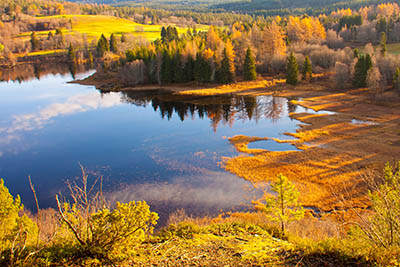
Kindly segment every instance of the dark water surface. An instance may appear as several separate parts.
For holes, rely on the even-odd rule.
[[[165,94],[153,95],[142,93],[112,93],[102,94],[93,87],[66,83],[74,79],[71,74],[38,73],[33,69],[36,77],[20,76],[8,73],[0,84],[0,174],[13,195],[19,194],[26,207],[34,209],[33,196],[29,189],[28,176],[31,176],[37,190],[41,207],[55,206],[54,195],[61,191],[65,193],[65,181],[73,179],[80,174],[79,162],[88,169],[103,175],[107,196],[113,200],[125,201],[146,199],[157,211],[165,214],[181,207],[186,208],[190,213],[201,214],[238,207],[249,202],[251,196],[244,187],[251,187],[249,183],[223,170],[219,164],[224,156],[238,155],[226,138],[238,134],[286,139],[291,139],[282,133],[295,131],[299,122],[290,118],[289,112],[304,112],[304,108],[290,104],[288,99],[268,96],[252,97],[179,97]],[[294,149],[286,144],[280,144],[270,141],[261,147],[272,150]],[[93,70],[74,75],[80,79],[94,72]]]

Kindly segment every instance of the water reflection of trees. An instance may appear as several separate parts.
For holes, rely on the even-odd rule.
[[[81,64],[77,65],[76,64],[54,63],[26,63],[22,64],[18,64],[12,68],[0,68],[0,81],[13,81],[22,82],[31,80],[36,79],[40,80],[44,76],[51,74],[53,75],[58,74],[64,75],[69,74],[74,78],[76,74],[85,72],[91,68],[91,66]]]
[[[208,118],[211,122],[211,126],[215,132],[220,124],[232,126],[235,121],[249,121],[253,120],[257,122],[261,119],[268,119],[275,122],[287,114],[288,111],[291,112],[295,111],[295,106],[284,98],[269,96],[261,96],[257,97],[251,96],[221,96],[205,97],[185,96],[165,94],[156,94],[150,95],[144,92],[137,92],[129,91],[122,94],[123,101],[138,106],[144,106],[151,105],[155,111],[159,112],[162,118],[171,119],[175,113],[182,122],[188,118],[195,118],[196,116],[201,119]]]

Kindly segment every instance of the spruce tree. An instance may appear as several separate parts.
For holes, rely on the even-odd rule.
[[[165,27],[163,26],[161,30],[161,39],[164,41],[166,37],[166,33],[167,35]]]
[[[117,40],[114,34],[111,34],[109,42],[110,51],[114,53],[117,53]]]
[[[106,37],[102,34],[97,44],[97,53],[99,57],[101,57],[103,56],[105,52],[110,50],[108,41]]]
[[[161,81],[163,84],[167,84],[172,82],[174,77],[174,72],[172,58],[168,49],[164,49],[164,50],[162,53],[161,71],[160,72],[161,77]]]
[[[47,40],[52,40],[54,37],[53,33],[51,32],[53,31],[49,31],[48,35]]]
[[[72,43],[70,43],[68,50],[68,59],[70,62],[74,62],[76,61],[76,57],[75,50],[72,45]]]
[[[249,81],[256,80],[257,78],[256,68],[255,63],[255,59],[252,53],[252,51],[250,47],[249,46],[246,52],[246,55],[243,68],[243,78],[245,81]]]
[[[30,39],[32,51],[37,51],[39,48],[39,43],[40,45],[38,38],[37,40],[36,33],[34,32],[32,32],[31,37],[31,41]]]
[[[308,56],[306,56],[303,66],[302,75],[302,80],[309,81],[311,81],[312,75],[312,65],[310,60]]]
[[[121,39],[121,43],[123,43],[127,41],[126,35],[123,33],[122,32]]]
[[[385,56],[387,52],[387,48],[386,43],[387,41],[386,34],[387,33],[383,32],[381,34],[380,45],[381,49],[381,53],[384,57]]]
[[[225,84],[231,83],[235,81],[235,76],[234,55],[231,43],[226,43],[226,45],[223,52],[223,58],[219,67],[218,72],[218,79],[217,77],[218,82]]]
[[[393,88],[396,89],[400,89],[400,68],[398,67],[395,72],[393,79]]]
[[[356,47],[353,51],[354,58],[358,58],[359,56],[359,51]]]
[[[55,36],[57,40],[56,39],[57,43],[57,48],[61,48],[64,47],[64,43],[65,43],[63,32],[62,33],[61,29],[57,28],[55,31]]]
[[[368,53],[367,55],[360,55],[357,62],[355,66],[355,70],[353,80],[353,85],[357,88],[366,87],[366,83],[367,75],[369,70],[372,66],[372,61],[371,57]]]
[[[304,210],[302,206],[298,203],[298,199],[299,193],[296,189],[294,185],[290,182],[286,176],[279,174],[277,177],[276,181],[271,183],[271,191],[277,193],[274,195],[266,194],[264,199],[265,203],[258,201],[254,202],[256,209],[263,211],[272,220],[279,223],[281,227],[282,234],[285,234],[286,227],[289,222],[301,219],[304,215]]]
[[[175,54],[174,61],[174,74],[173,81],[176,83],[180,83],[184,82],[184,76],[182,60],[182,56],[180,52],[179,51]]]
[[[202,53],[198,52],[196,55],[196,58],[194,66],[194,77],[196,81],[204,83],[210,82],[211,79],[212,69],[208,61],[203,57]]]
[[[295,57],[293,53],[293,51],[289,56],[287,60],[286,77],[286,83],[292,85],[296,85],[298,82],[298,76],[299,72],[298,69],[298,65]]]
[[[194,80],[194,66],[195,62],[192,56],[190,55],[188,55],[186,62],[185,62],[183,71],[184,75],[184,82],[189,82]]]

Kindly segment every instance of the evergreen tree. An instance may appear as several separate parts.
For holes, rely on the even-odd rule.
[[[196,55],[196,58],[194,66],[194,76],[195,80],[199,82],[206,83],[211,81],[212,69],[209,63],[203,56],[199,51]]]
[[[111,34],[109,42],[110,51],[114,53],[117,53],[118,48],[117,47],[117,40],[114,34]]]
[[[265,204],[259,201],[254,202],[256,209],[260,210],[266,213],[270,219],[279,223],[281,227],[282,234],[284,234],[286,227],[289,222],[301,219],[304,215],[304,210],[302,206],[298,203],[298,199],[299,193],[296,189],[294,185],[288,180],[289,179],[280,173],[277,177],[276,181],[271,183],[271,191],[277,193],[273,195],[271,194],[265,194],[264,197]]]
[[[223,54],[223,58],[220,65],[218,72],[218,82],[226,84],[231,83],[235,81],[235,75],[234,56],[233,47],[231,43],[227,42],[224,49]]]
[[[64,46],[65,41],[64,38],[63,31],[62,33],[61,29],[57,28],[55,31],[56,42],[57,42],[56,44],[57,48],[63,48]]]
[[[126,36],[124,33],[122,33],[121,38],[121,43],[123,43],[127,41],[127,37]]]
[[[164,26],[163,26],[161,30],[161,39],[164,41],[166,37],[166,30]]]
[[[355,71],[353,79],[353,86],[357,87],[358,88],[362,87],[366,87],[366,83],[367,75],[369,70],[372,66],[372,62],[371,58],[369,54],[365,55],[360,55],[357,62],[355,66]]]
[[[286,75],[286,83],[292,85],[296,85],[298,82],[298,76],[299,72],[298,69],[298,65],[295,57],[293,53],[293,51],[289,56],[287,60]]]
[[[40,43],[36,36],[36,33],[34,32],[32,32],[31,37],[31,41],[30,39],[32,51],[37,51],[39,48]]]
[[[302,80],[309,81],[311,80],[312,76],[312,65],[310,60],[308,56],[306,56],[303,66],[302,75]]]
[[[252,51],[250,47],[249,46],[246,52],[246,55],[243,68],[243,77],[245,81],[257,80],[257,75],[255,63],[255,59],[253,55]]]
[[[97,44],[97,53],[99,57],[101,57],[103,56],[105,52],[110,50],[109,48],[109,44],[107,38],[102,34]]]
[[[94,61],[92,52],[89,51],[88,55],[88,59],[89,63],[93,63]]]
[[[190,55],[188,55],[187,59],[184,65],[183,73],[184,77],[184,82],[189,82],[194,80],[194,68],[195,62],[192,56]]]
[[[396,71],[393,78],[393,88],[396,89],[400,89],[400,70],[399,66],[396,70]]]
[[[173,71],[174,69],[174,74],[173,81],[176,83],[180,83],[184,82],[184,76],[182,60],[182,56],[180,52],[178,51],[175,55],[173,64],[174,66]]]
[[[48,35],[47,40],[52,40],[54,37],[53,33],[51,32],[53,31],[49,31]]]
[[[169,49],[164,49],[164,51],[162,53],[162,58],[160,74],[161,76],[161,81],[163,84],[167,84],[172,82],[174,77],[173,61],[169,51],[167,50]]]
[[[68,50],[68,59],[70,62],[74,62],[76,61],[76,57],[75,50],[72,45],[72,43],[70,43]]]
[[[387,52],[387,48],[386,43],[387,41],[386,34],[387,33],[383,32],[381,34],[380,45],[381,49],[381,53],[384,57],[385,56]]]
[[[354,58],[358,58],[359,56],[359,51],[356,47],[353,51]]]

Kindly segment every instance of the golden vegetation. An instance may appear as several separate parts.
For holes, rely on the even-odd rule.
[[[400,153],[400,148],[397,144],[399,128],[395,121],[400,118],[400,112],[393,106],[384,106],[371,103],[368,91],[364,89],[356,90],[345,93],[339,93],[323,91],[319,88],[322,84],[317,84],[315,90],[304,85],[297,86],[295,90],[283,89],[278,94],[285,96],[305,96],[301,101],[291,103],[299,103],[313,110],[328,109],[339,112],[332,114],[320,114],[294,113],[290,115],[306,124],[302,125],[295,133],[287,133],[298,139],[287,141],[303,151],[295,151],[273,152],[265,150],[253,150],[247,148],[248,142],[271,139],[267,137],[256,137],[236,136],[229,139],[239,152],[249,154],[224,159],[224,165],[227,170],[247,180],[254,182],[272,181],[277,174],[281,173],[288,177],[294,183],[301,193],[299,199],[303,205],[316,207],[322,210],[331,210],[342,207],[338,202],[338,195],[346,194],[347,207],[352,205],[363,207],[368,206],[367,193],[368,187],[360,177],[365,174],[365,170],[371,168],[377,170],[381,169],[385,161],[393,162]],[[371,119],[374,124],[364,123],[352,123],[353,118]]]
[[[184,90],[179,92],[179,94],[184,95],[194,95],[205,96],[225,94],[242,92],[246,91],[262,89],[274,86],[278,84],[286,83],[284,79],[275,79],[271,80],[261,80],[249,82],[240,82],[232,84],[224,85],[217,86],[212,88],[201,88],[193,90]]]

